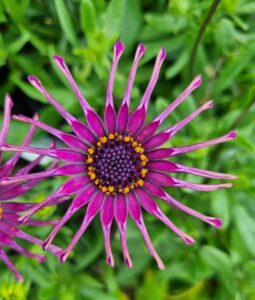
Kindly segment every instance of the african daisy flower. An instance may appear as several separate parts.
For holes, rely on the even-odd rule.
[[[164,48],[159,50],[151,77],[145,92],[138,106],[134,111],[130,113],[130,102],[131,92],[138,64],[145,52],[144,44],[140,44],[137,49],[126,87],[123,100],[117,113],[115,110],[113,100],[113,85],[118,62],[124,50],[122,42],[116,42],[106,95],[106,100],[103,121],[94,110],[81,93],[62,57],[54,56],[54,61],[69,82],[80,104],[86,119],[86,124],[82,122],[67,112],[46,90],[40,81],[35,76],[29,76],[28,80],[48,101],[68,123],[73,133],[65,133],[42,122],[22,116],[16,116],[15,119],[29,123],[42,129],[60,139],[67,147],[56,149],[45,149],[23,146],[5,145],[2,149],[8,151],[26,151],[42,155],[46,155],[67,162],[62,166],[34,175],[19,176],[18,180],[24,180],[62,175],[72,176],[59,189],[42,202],[32,208],[21,220],[26,221],[37,211],[50,203],[54,204],[58,197],[75,195],[67,211],[44,242],[44,249],[48,248],[61,228],[78,210],[87,204],[87,209],[82,223],[69,245],[60,253],[60,261],[65,261],[69,254],[81,237],[95,216],[99,211],[103,231],[107,263],[114,267],[114,262],[110,242],[110,234],[112,222],[115,218],[119,231],[124,260],[127,266],[131,268],[132,263],[128,250],[126,239],[126,230],[128,214],[132,218],[143,236],[147,248],[157,262],[159,268],[164,269],[164,265],[154,248],[152,244],[143,219],[142,208],[160,220],[188,244],[195,243],[193,239],[174,225],[157,205],[155,198],[159,198],[175,208],[217,227],[221,227],[221,219],[206,216],[182,204],[165,192],[164,187],[171,187],[184,188],[201,191],[210,191],[231,187],[231,183],[217,184],[196,184],[179,179],[167,173],[186,173],[209,178],[226,179],[234,179],[235,176],[189,167],[169,161],[168,158],[229,140],[235,138],[235,132],[230,132],[224,136],[204,142],[187,146],[167,148],[161,148],[161,146],[198,115],[213,106],[212,101],[208,101],[184,119],[169,128],[159,131],[160,125],[175,108],[184,101],[187,96],[201,84],[201,77],[197,76],[179,97],[172,102],[161,114],[145,125],[145,121],[150,98],[158,78],[161,66],[166,56]]]
[[[37,245],[42,246],[42,241],[26,233],[18,228],[20,213],[32,208],[34,204],[26,203],[7,201],[23,194],[41,180],[33,179],[27,182],[8,183],[4,183],[4,177],[11,176],[25,176],[36,166],[40,163],[42,156],[40,156],[32,162],[14,173],[13,170],[20,156],[20,153],[16,153],[8,160],[0,166],[0,258],[14,274],[17,280],[22,281],[23,278],[11,261],[4,250],[5,247],[12,249],[23,255],[36,259],[40,262],[44,261],[44,256],[33,253],[19,245],[16,241],[16,238],[24,240]],[[7,95],[5,99],[5,105],[3,125],[0,135],[0,145],[4,144],[9,130],[11,109],[13,104],[11,98]],[[42,226],[55,224],[55,222],[49,221],[43,221],[29,220],[23,223],[24,225],[37,226]],[[25,147],[29,144],[36,128],[32,125],[22,145]],[[51,251],[55,253],[61,250],[55,246],[51,246]],[[0,153],[0,160],[1,158],[1,151]]]

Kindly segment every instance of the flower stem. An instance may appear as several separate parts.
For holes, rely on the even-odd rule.
[[[213,0],[211,5],[206,16],[205,17],[201,25],[195,40],[191,53],[190,57],[188,70],[190,80],[193,76],[193,74],[194,64],[198,47],[203,36],[207,26],[209,23],[221,0]]]

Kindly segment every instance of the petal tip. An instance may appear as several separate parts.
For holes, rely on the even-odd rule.
[[[194,82],[194,86],[195,88],[199,87],[202,83],[202,76],[203,75],[199,74],[195,77]]]
[[[163,60],[166,58],[167,54],[165,49],[163,48],[161,48],[160,51],[160,59]]]
[[[194,239],[192,237],[186,236],[183,238],[185,243],[188,245],[195,244],[196,243]]]
[[[8,94],[5,94],[5,98],[3,99],[7,102],[8,106],[9,104],[12,109],[13,105],[13,102],[11,97],[10,94],[6,93]]]
[[[138,45],[137,50],[139,56],[143,55],[145,53],[146,49],[144,44],[142,43]]]
[[[114,51],[116,56],[118,56],[122,54],[124,50],[124,43],[120,41],[116,41],[118,42],[115,42],[114,47]]]
[[[41,83],[39,79],[36,77],[32,75],[29,75],[27,78],[29,82],[33,85],[35,85],[41,87]]]
[[[236,131],[230,131],[227,136],[229,136],[227,137],[233,139],[237,137],[237,135]]]
[[[54,61],[59,64],[63,66],[64,64],[64,58],[60,56],[56,55],[54,55],[53,58]]]

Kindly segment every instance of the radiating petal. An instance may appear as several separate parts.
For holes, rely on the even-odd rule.
[[[170,221],[166,216],[160,209],[156,203],[146,192],[141,189],[137,189],[136,192],[137,196],[142,207],[148,212],[153,215],[165,224],[176,234],[187,244],[192,244],[195,242],[192,237],[183,232]]]
[[[23,280],[23,279],[22,275],[21,275],[13,264],[8,257],[2,248],[1,246],[0,249],[0,260],[1,260],[5,263],[9,270],[11,270],[15,277],[17,281],[22,282]]]
[[[123,133],[125,129],[128,122],[129,110],[131,94],[132,89],[138,65],[139,62],[146,50],[143,44],[140,44],[137,48],[135,56],[130,72],[127,82],[127,83],[124,95],[123,100],[117,115],[117,126],[118,132]]]
[[[236,138],[236,132],[232,131],[229,132],[229,133],[221,137],[209,140],[205,142],[199,143],[192,145],[179,147],[167,148],[161,148],[150,151],[147,155],[149,159],[157,159],[166,158],[190,152],[203,148],[225,142],[233,139]]]
[[[154,182],[145,181],[144,187],[146,191],[159,198],[166,202],[168,204],[182,211],[187,214],[197,218],[217,228],[221,227],[222,223],[222,221],[218,218],[207,216],[201,213],[196,211],[181,203],[172,197],[168,194],[159,186],[153,183]]]
[[[71,242],[66,249],[61,252],[60,258],[61,262],[64,262],[67,258],[69,254],[80,239],[83,234],[96,215],[99,211],[101,207],[103,199],[103,195],[100,191],[89,203],[87,210],[82,223],[79,229],[76,233]]]
[[[158,183],[159,185],[166,186],[172,186],[182,188],[186,188],[194,190],[203,191],[212,191],[224,188],[229,188],[233,185],[231,183],[219,184],[198,184],[189,182],[182,180],[176,178],[163,173],[156,172],[150,171],[147,176],[147,178]]]
[[[38,120],[32,119],[28,117],[20,115],[19,116],[15,116],[13,117],[14,119],[19,121],[28,123],[40,128],[54,136],[61,140],[64,143],[68,146],[75,148],[81,151],[87,151],[88,148],[81,139],[77,137],[74,135],[67,133],[64,132],[54,128]]]
[[[16,151],[17,152],[28,152],[41,155],[48,156],[58,159],[67,161],[72,162],[81,162],[81,163],[85,161],[85,155],[79,153],[72,149],[67,148],[53,149],[47,149],[32,147],[23,146],[9,145],[5,145],[0,147],[0,150],[10,152]]]
[[[56,191],[43,201],[37,204],[23,216],[19,219],[19,221],[24,223],[25,222],[34,214],[39,210],[49,205],[54,205],[54,202],[58,199],[63,197],[64,196],[69,196],[78,192],[82,189],[83,189],[85,185],[89,182],[89,178],[85,175],[78,175],[69,179]]]
[[[68,164],[52,169],[44,171],[31,174],[27,174],[13,177],[5,178],[1,179],[1,184],[6,184],[15,183],[26,180],[33,179],[38,179],[57,176],[66,176],[75,175],[86,172],[88,170],[87,169],[84,164],[71,163],[73,164]]]
[[[113,97],[113,89],[115,78],[115,76],[119,60],[122,55],[124,51],[124,44],[121,42],[116,42],[114,46],[114,51],[112,64],[109,76],[108,84],[106,94],[106,99],[104,116],[104,120],[110,134],[115,132],[116,122],[116,113],[114,108]]]
[[[162,172],[184,173],[210,178],[223,179],[236,179],[237,177],[233,175],[215,172],[213,171],[204,170],[192,167],[190,167],[164,160],[157,160],[153,161],[150,161],[148,165],[151,170]]]
[[[146,245],[150,253],[154,258],[156,261],[160,270],[165,268],[164,264],[154,248],[152,244],[143,219],[140,206],[138,202],[133,193],[129,193],[127,196],[127,200],[128,210],[131,217],[137,226],[140,231],[142,235]]]
[[[189,123],[202,112],[213,107],[213,103],[212,101],[208,101],[195,111],[181,121],[176,124],[168,129],[164,130],[150,138],[144,143],[144,147],[146,150],[150,150],[157,147],[162,145],[172,137],[185,126]]]
[[[73,200],[65,214],[61,219],[55,226],[43,244],[43,247],[45,250],[48,249],[51,244],[53,240],[57,234],[68,220],[81,208],[87,204],[91,199],[92,196],[95,192],[95,186],[93,185],[87,185],[79,192]]]
[[[114,197],[112,196],[106,196],[102,205],[101,213],[100,216],[102,228],[104,236],[104,240],[106,255],[106,261],[110,266],[114,267],[114,260],[111,247],[110,241],[110,237],[111,227],[114,216]]]
[[[157,56],[153,71],[151,77],[150,81],[144,94],[137,108],[132,114],[129,121],[128,128],[128,132],[133,135],[143,126],[146,116],[149,103],[151,95],[158,79],[159,73],[163,62],[166,57],[166,51],[162,48],[161,48]]]
[[[116,196],[114,206],[114,213],[115,219],[117,223],[120,235],[121,243],[123,254],[124,261],[128,268],[132,268],[132,261],[129,254],[127,246],[126,236],[127,224],[127,218],[128,214],[126,200],[123,194],[120,194]]]
[[[189,85],[172,103],[160,114],[143,128],[139,134],[139,140],[142,141],[154,134],[159,127],[171,112],[183,102],[191,93],[201,85],[202,79],[201,75],[197,75]]]
[[[69,113],[51,96],[44,87],[38,78],[34,76],[30,75],[29,77],[28,75],[28,80],[48,101],[58,112],[67,122],[69,125],[81,139],[83,135],[83,138],[89,140],[87,141],[94,140],[93,135],[89,129],[81,122]]]

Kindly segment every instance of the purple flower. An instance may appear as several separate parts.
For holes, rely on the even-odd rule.
[[[32,162],[30,163],[13,174],[13,170],[20,156],[20,153],[16,153],[8,160],[0,166],[0,258],[14,274],[17,280],[22,281],[23,279],[21,275],[11,261],[5,252],[3,247],[7,247],[15,250],[21,254],[36,259],[41,262],[46,258],[42,255],[35,254],[19,245],[15,240],[16,238],[24,240],[37,245],[42,246],[42,241],[26,233],[18,228],[19,223],[20,213],[32,208],[34,204],[6,201],[23,194],[35,185],[40,180],[34,179],[24,183],[20,182],[12,183],[5,182],[4,177],[8,177],[12,174],[13,178],[21,176],[26,176],[41,160],[43,156],[40,156]],[[9,128],[12,103],[11,97],[7,95],[5,99],[5,104],[3,126],[0,135],[0,146],[4,144],[6,139]],[[55,222],[49,221],[44,221],[28,220],[23,224],[33,226],[42,226],[55,224]],[[29,145],[35,130],[35,126],[32,125],[23,143],[24,148]],[[51,246],[51,251],[55,253],[61,250],[57,247]],[[0,163],[2,158],[0,153]]]
[[[166,160],[171,157],[230,140],[236,137],[235,132],[230,132],[224,136],[204,142],[187,146],[167,148],[161,148],[164,143],[173,137],[180,130],[202,112],[214,106],[211,100],[207,102],[180,122],[164,130],[158,131],[159,127],[171,112],[184,101],[187,96],[201,84],[201,76],[197,76],[179,97],[172,102],[161,114],[145,125],[147,111],[151,95],[158,78],[161,66],[166,56],[164,48],[159,50],[149,84],[138,106],[134,111],[130,113],[130,104],[131,92],[138,64],[145,51],[143,43],[138,46],[128,79],[123,100],[118,112],[115,111],[113,100],[113,85],[118,62],[124,50],[122,42],[115,42],[113,60],[108,82],[104,115],[104,120],[96,113],[81,93],[62,57],[55,56],[54,60],[60,70],[68,80],[80,104],[85,116],[87,124],[85,124],[67,112],[46,90],[40,81],[34,76],[28,76],[29,82],[40,92],[68,123],[73,133],[65,133],[42,122],[22,116],[16,116],[17,120],[29,123],[42,129],[60,139],[67,147],[56,149],[45,149],[23,146],[5,145],[1,150],[12,151],[26,151],[42,155],[46,155],[67,162],[63,165],[37,174],[20,176],[15,180],[25,180],[67,175],[71,177],[55,192],[42,202],[34,206],[21,220],[26,221],[37,211],[50,203],[54,204],[59,197],[76,195],[65,214],[55,227],[44,243],[44,248],[48,248],[56,235],[62,227],[78,210],[87,204],[87,209],[82,223],[69,245],[60,255],[60,260],[65,261],[70,252],[79,240],[95,216],[100,212],[101,221],[105,245],[107,263],[114,267],[114,262],[110,242],[110,232],[113,219],[117,222],[125,264],[132,268],[132,262],[128,251],[126,239],[126,229],[128,214],[132,218],[142,235],[150,253],[156,260],[159,268],[164,268],[164,264],[153,247],[142,216],[142,208],[160,220],[188,244],[195,243],[193,239],[174,225],[157,205],[155,198],[159,198],[175,208],[217,227],[221,227],[221,219],[206,216],[177,201],[164,190],[164,186],[171,187],[184,188],[201,191],[210,191],[231,187],[232,183],[216,184],[198,184],[185,181],[169,175],[169,173],[185,173],[209,178],[224,179],[235,179],[235,176],[189,167]]]

